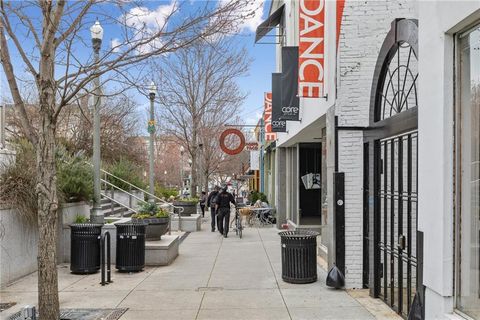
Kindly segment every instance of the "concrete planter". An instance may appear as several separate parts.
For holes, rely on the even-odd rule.
[[[89,218],[90,214],[90,208],[89,203],[81,201],[83,202],[67,203],[61,205],[62,220],[62,224],[65,225],[69,225],[74,223],[77,216],[82,216],[88,218]]]
[[[174,206],[181,207],[184,209],[182,213],[180,214],[183,216],[189,216],[193,215],[197,213],[197,206],[198,202],[194,203],[191,202],[177,201],[173,203]]]
[[[159,218],[151,217],[153,218],[141,219],[132,218],[132,222],[142,222],[147,224],[146,231],[146,240],[161,240],[161,236],[163,235],[167,232],[168,228],[169,221],[170,217],[163,217]]]
[[[0,208],[0,228],[2,231],[0,234],[0,286],[3,287],[18,279],[27,275],[37,270],[38,240],[38,226],[35,224],[29,224],[20,218],[16,209],[8,208]],[[73,223],[77,215],[89,217],[89,205],[83,201],[76,203],[63,204],[58,212],[58,234],[57,249],[58,263],[68,262],[70,259],[70,231],[69,224]]]

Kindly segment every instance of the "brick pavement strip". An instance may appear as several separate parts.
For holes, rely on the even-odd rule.
[[[100,274],[82,276],[70,274],[68,265],[59,266],[60,300],[62,308],[129,308],[120,319],[251,319],[255,320],[268,319],[280,320],[285,319],[381,319],[387,314],[379,312],[375,317],[363,306],[368,304],[368,296],[360,296],[360,303],[345,291],[337,291],[324,287],[326,272],[319,268],[319,279],[316,283],[304,285],[285,284],[281,279],[280,239],[275,228],[244,229],[243,239],[239,239],[232,231],[226,240],[218,233],[211,233],[205,220],[203,231],[191,233],[180,246],[180,254],[172,265],[161,267],[147,267],[143,272],[128,274],[114,272],[113,283],[103,287],[99,284]],[[3,289],[1,293],[1,301],[17,302],[17,305],[1,313],[1,317],[6,318],[27,304],[36,304],[37,292],[36,274],[32,274]]]

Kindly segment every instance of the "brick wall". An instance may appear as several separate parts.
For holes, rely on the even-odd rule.
[[[338,88],[335,112],[338,117],[339,126],[368,126],[368,120],[372,79],[377,57],[384,39],[390,28],[392,20],[396,18],[417,18],[416,2],[407,0],[391,0],[363,1],[347,0],[345,6],[339,45],[338,62]],[[363,249],[362,245],[363,231],[363,131],[340,131],[338,135],[339,143],[338,156],[339,170],[345,173],[345,225],[346,247],[345,254],[347,287],[362,287]]]

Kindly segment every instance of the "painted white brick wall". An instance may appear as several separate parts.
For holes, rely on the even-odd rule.
[[[373,74],[378,54],[384,39],[390,28],[391,22],[396,18],[417,18],[416,1],[404,0],[352,1],[346,1],[342,23],[338,56],[338,93],[335,110],[338,120],[339,126],[368,126],[371,87]],[[338,156],[339,170],[345,173],[345,241],[346,285],[350,288],[362,287],[363,250],[363,131],[339,131],[338,137],[339,141]]]

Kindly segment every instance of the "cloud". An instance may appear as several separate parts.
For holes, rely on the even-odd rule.
[[[110,44],[111,44],[112,51],[116,53],[120,52],[120,48],[122,44],[120,40],[117,38],[113,38],[115,39],[112,39]]]
[[[130,27],[139,29],[143,28],[150,31],[160,30],[165,25],[167,21],[169,16],[177,9],[177,4],[175,0],[173,0],[170,4],[160,5],[156,9],[150,10],[149,8],[141,6],[132,8],[125,16],[125,20],[126,24]]]
[[[127,26],[135,30],[135,35],[131,44],[135,46],[135,42],[142,41],[151,37],[158,33],[161,29],[165,28],[169,18],[178,8],[176,0],[172,0],[169,4],[163,4],[154,9],[150,10],[149,8],[142,6],[132,8],[121,18]],[[157,37],[152,39],[149,43],[143,44],[137,48],[138,53],[142,54],[150,52],[161,47],[163,44],[160,38]]]
[[[264,4],[265,0],[242,0],[246,4],[239,10],[241,11],[236,13],[243,16],[247,16],[239,23],[238,27],[239,31],[255,32],[258,25],[262,22],[262,18],[264,13]],[[221,6],[227,5],[233,0],[219,0]]]

